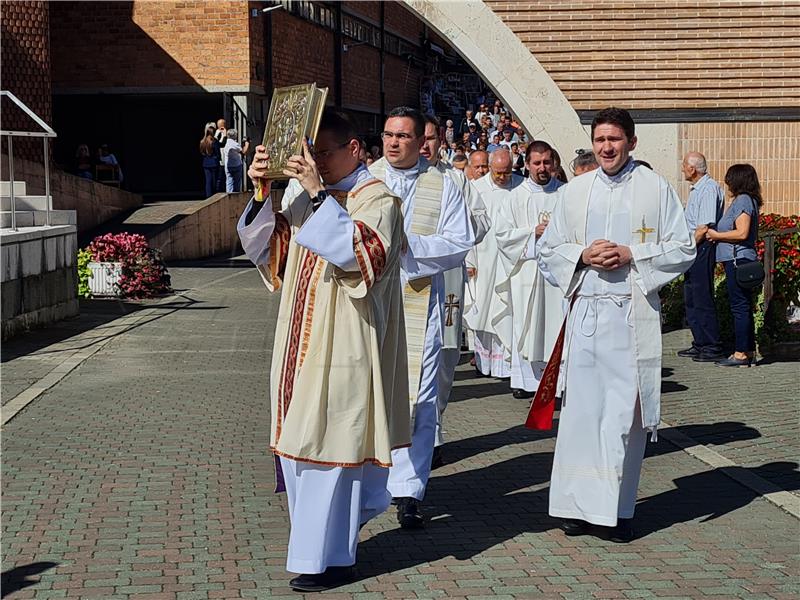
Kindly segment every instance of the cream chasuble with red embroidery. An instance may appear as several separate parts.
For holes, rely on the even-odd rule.
[[[314,215],[307,193],[302,192],[277,214],[265,207],[250,224],[240,221],[239,230],[244,249],[256,265],[269,291],[281,291],[281,301],[275,334],[270,384],[271,398],[271,449],[278,455],[300,461],[326,465],[355,466],[368,462],[391,466],[391,450],[410,444],[410,423],[402,290],[400,284],[400,254],[403,241],[403,220],[400,200],[365,171],[350,193],[330,192],[345,210],[336,207],[352,230],[352,265],[339,267],[297,242]],[[324,225],[316,225],[321,235],[330,234]]]

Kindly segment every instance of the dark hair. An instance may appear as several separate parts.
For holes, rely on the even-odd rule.
[[[419,110],[405,106],[401,106],[393,109],[388,113],[387,118],[410,118],[414,123],[414,132],[417,137],[423,137],[426,122],[425,118]]]
[[[570,167],[573,173],[580,167],[587,167],[593,165],[597,165],[597,161],[594,154],[591,150],[579,149],[576,152],[576,157],[570,162]]]
[[[323,112],[320,122],[319,131],[330,131],[334,136],[337,142],[343,144],[347,143],[352,139],[360,140],[354,126],[349,118],[344,114],[334,109],[326,108]]]
[[[540,153],[551,152],[552,157],[554,151],[551,145],[545,141],[539,140],[535,140],[528,145],[526,149],[525,156],[525,162],[527,163],[531,153],[534,152]]]
[[[424,119],[426,124],[431,124],[435,126],[437,130],[438,132],[438,130],[441,126],[440,120],[435,116],[431,115],[424,115]]]
[[[755,168],[749,164],[734,164],[727,170],[724,180],[732,195],[736,196],[744,194],[749,195],[757,204],[760,208],[762,204],[761,188]]]
[[[595,128],[599,125],[604,124],[611,124],[621,127],[629,141],[635,136],[635,124],[629,112],[624,109],[614,107],[610,107],[600,111],[595,115],[591,124],[591,136],[593,141]]]

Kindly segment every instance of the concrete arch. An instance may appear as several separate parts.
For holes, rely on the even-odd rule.
[[[483,78],[497,95],[508,107],[534,139],[544,139],[556,147],[565,163],[572,159],[575,149],[589,146],[589,136],[580,123],[578,115],[550,76],[521,41],[482,0],[403,0],[405,7],[451,43],[453,47]]]

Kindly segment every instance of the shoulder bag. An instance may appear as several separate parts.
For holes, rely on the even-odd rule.
[[[736,254],[736,246],[735,242],[733,246],[734,252],[733,260],[734,264],[736,281],[739,286],[745,289],[753,289],[759,287],[763,282],[765,278],[765,272],[762,263],[757,259],[753,261],[740,264],[737,263]],[[756,218],[757,220],[758,211],[756,207]],[[756,219],[756,228],[758,227]]]

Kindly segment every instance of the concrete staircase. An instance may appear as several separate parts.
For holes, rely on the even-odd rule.
[[[16,227],[38,227],[46,225],[46,212],[49,204],[50,212],[50,225],[77,225],[77,219],[76,210],[52,210],[52,197],[28,195],[25,181],[13,181],[14,200],[16,208]],[[0,228],[6,229],[12,227],[11,195],[12,182],[2,181],[0,185]]]

